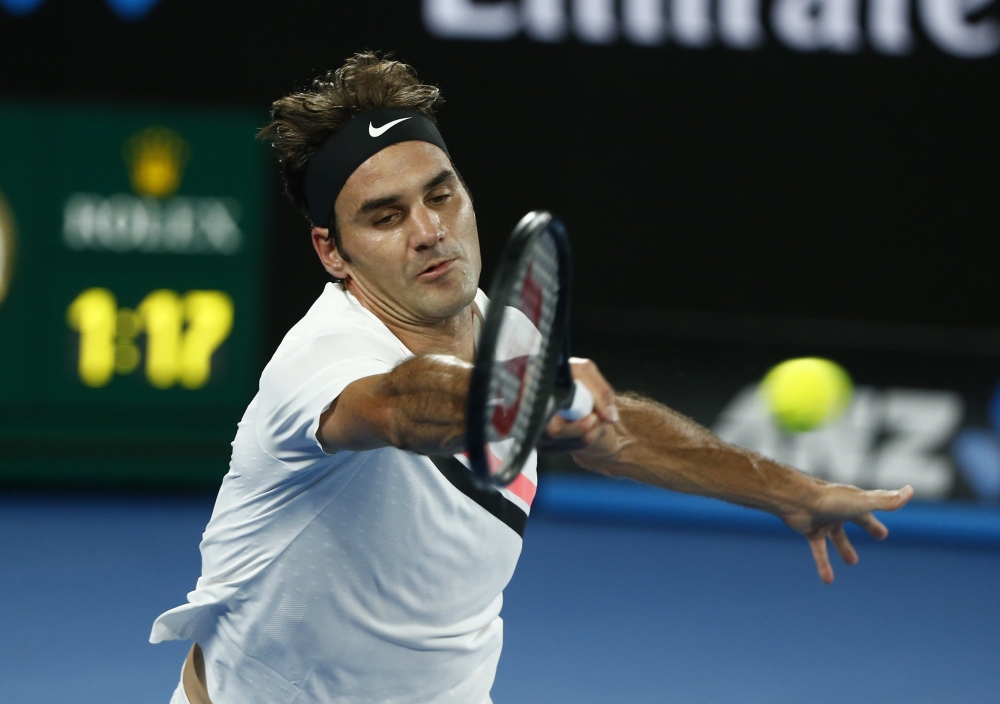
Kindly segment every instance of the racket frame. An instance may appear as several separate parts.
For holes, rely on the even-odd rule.
[[[565,403],[573,388],[568,359],[569,310],[572,263],[568,235],[562,223],[547,211],[532,211],[523,217],[511,234],[492,280],[489,294],[490,304],[482,328],[470,383],[467,411],[467,450],[473,474],[480,481],[493,486],[505,486],[516,478],[536,444],[552,414]],[[557,252],[559,287],[555,314],[542,368],[541,378],[528,425],[529,431],[515,456],[507,461],[503,471],[495,474],[490,471],[487,453],[487,410],[491,388],[491,373],[506,306],[516,285],[522,259],[536,237],[543,236],[546,231],[551,233]]]

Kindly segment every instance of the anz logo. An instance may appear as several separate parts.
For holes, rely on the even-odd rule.
[[[943,499],[951,494],[957,476],[956,469],[946,450],[951,447],[966,481],[983,501],[1000,499],[1000,446],[988,430],[962,431],[956,444],[956,436],[966,415],[964,398],[955,391],[932,389],[858,387],[844,416],[832,425],[806,433],[786,434],[778,428],[762,400],[757,385],[751,385],[736,394],[716,419],[713,430],[725,441],[748,448],[776,460],[789,463],[818,478],[870,488],[891,488],[911,483],[918,497],[926,499]]]
[[[105,0],[109,8],[122,20],[135,21],[143,19],[160,0]],[[33,13],[43,4],[45,0],[0,0],[0,5],[10,14],[16,16],[24,16]]]

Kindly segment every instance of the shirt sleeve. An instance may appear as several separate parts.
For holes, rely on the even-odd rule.
[[[293,463],[325,456],[316,436],[321,416],[348,385],[359,379],[388,372],[402,359],[400,352],[386,341],[363,331],[335,333],[315,338],[270,363],[261,376],[256,423],[256,434],[261,447],[270,455],[286,463]]]

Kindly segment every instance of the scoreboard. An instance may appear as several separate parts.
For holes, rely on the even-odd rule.
[[[266,150],[254,137],[261,118],[238,111],[164,110],[0,103],[0,264],[0,483],[43,483],[194,484],[215,482],[226,471],[230,443],[243,410],[255,391],[261,363],[263,249]]]

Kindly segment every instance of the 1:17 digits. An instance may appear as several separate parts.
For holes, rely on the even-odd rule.
[[[107,385],[115,374],[129,374],[136,370],[142,360],[142,354],[136,343],[138,335],[145,333],[145,376],[152,386],[163,390],[179,383],[187,389],[201,389],[210,379],[212,355],[228,336],[232,328],[234,305],[230,296],[223,291],[197,290],[181,295],[173,290],[161,289],[148,294],[135,309],[118,308],[114,294],[106,288],[91,288],[82,292],[67,309],[67,322],[79,335],[78,373],[84,384],[95,388]]]

